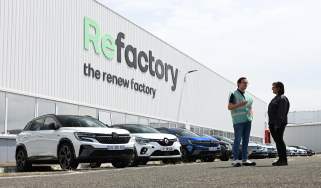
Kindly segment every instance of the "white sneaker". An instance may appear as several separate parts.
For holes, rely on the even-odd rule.
[[[247,161],[243,161],[242,164],[242,165],[247,166],[255,166],[256,164],[256,163],[249,160],[245,160]]]
[[[240,167],[241,166],[241,162],[239,160],[235,160],[232,162],[232,166],[235,167]]]

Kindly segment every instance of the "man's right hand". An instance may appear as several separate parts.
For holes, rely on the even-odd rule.
[[[239,103],[238,106],[240,107],[245,106],[248,102],[247,101],[243,101]]]
[[[247,103],[247,101],[242,101],[242,102],[235,104],[230,103],[228,104],[228,108],[229,110],[233,110],[240,107],[245,106]]]

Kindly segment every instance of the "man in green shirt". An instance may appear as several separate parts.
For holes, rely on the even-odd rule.
[[[233,122],[234,132],[235,139],[234,137],[233,152],[233,161],[232,165],[235,167],[241,167],[241,162],[238,160],[239,156],[239,151],[241,140],[242,140],[242,165],[247,166],[253,166],[257,164],[248,160],[248,146],[251,128],[251,125],[253,117],[252,108],[253,100],[251,96],[246,91],[248,83],[247,79],[244,76],[238,79],[237,83],[238,89],[231,93],[229,100],[228,108],[231,112]]]

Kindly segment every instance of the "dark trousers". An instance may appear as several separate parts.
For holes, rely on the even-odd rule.
[[[278,154],[280,160],[286,161],[287,159],[287,155],[285,141],[284,143],[283,137],[285,129],[285,126],[279,127],[280,128],[275,128],[272,126],[270,126],[270,131],[273,138],[276,144],[276,146]]]
[[[233,147],[233,160],[238,160],[239,156],[239,150],[241,141],[242,139],[242,161],[245,162],[248,158],[248,146],[251,128],[251,122],[246,122],[244,123],[234,124],[234,135],[235,137]]]

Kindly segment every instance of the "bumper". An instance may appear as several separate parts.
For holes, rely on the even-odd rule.
[[[142,145],[137,143],[136,142],[135,146],[138,158],[142,158],[151,160],[166,159],[170,159],[181,158],[181,152],[180,150],[181,146],[179,142],[175,142],[170,146],[162,146],[155,142],[152,142],[150,143]]]
[[[101,163],[108,162],[112,162],[116,160],[131,160],[134,156],[134,150],[133,148],[129,148],[121,150],[110,150],[103,148],[94,148],[93,146],[89,145],[81,145],[80,147],[79,154],[78,158],[77,158],[79,162],[103,162]]]
[[[189,157],[201,157],[214,156],[212,155],[217,156],[221,155],[221,150],[220,146],[208,147],[196,145],[188,145],[184,147],[187,149]]]

